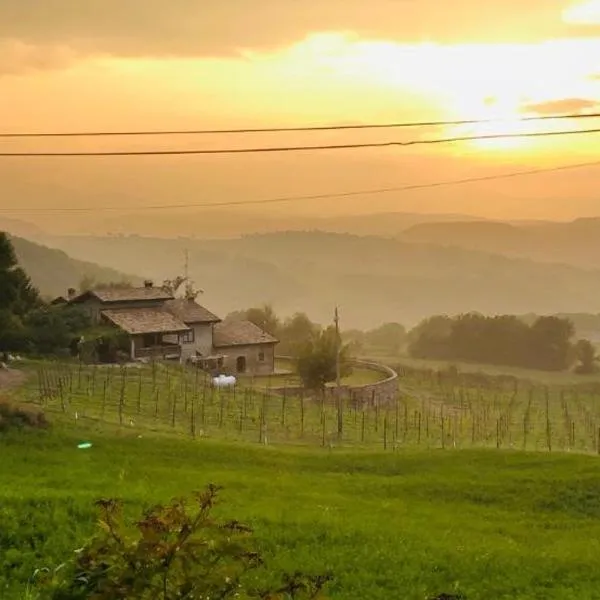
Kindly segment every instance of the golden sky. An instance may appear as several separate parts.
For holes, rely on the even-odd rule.
[[[529,125],[514,122],[519,116],[600,110],[600,0],[454,0],[323,0],[43,0],[0,0],[0,124],[3,131],[192,128],[329,124],[500,117],[509,123],[450,129],[201,138],[0,141],[0,150],[45,150],[260,145],[378,141],[475,133],[514,132],[558,128],[600,127],[600,119]],[[0,177],[4,183],[0,207],[127,203],[133,207],[146,203],[238,200],[290,194],[330,192],[458,178],[536,166],[560,165],[599,158],[600,136],[585,136],[385,150],[357,150],[313,155],[160,159],[0,159]],[[469,211],[490,216],[540,216],[566,218],[580,214],[600,214],[600,198],[594,205],[593,170],[490,185],[480,191],[496,201],[465,201],[466,192],[449,189],[366,202],[308,203],[294,210],[312,211],[417,210]],[[569,204],[565,204],[561,189],[570,191]],[[519,198],[533,201],[520,209]]]

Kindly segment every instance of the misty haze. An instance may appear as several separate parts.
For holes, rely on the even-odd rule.
[[[600,542],[600,199],[598,194],[600,99],[600,0],[456,1],[226,0],[218,2],[115,0],[0,0],[0,502],[0,598],[10,600],[239,598],[373,600],[589,599],[600,597],[596,547]]]

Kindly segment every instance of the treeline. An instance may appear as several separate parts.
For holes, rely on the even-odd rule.
[[[42,300],[37,289],[33,286],[27,274],[19,265],[11,242],[6,234],[0,232],[0,353],[25,353],[42,355],[55,354],[68,349],[74,337],[89,327],[89,320],[83,311],[75,308],[53,307]]]
[[[277,316],[272,306],[267,304],[261,307],[257,307],[232,313],[226,318],[243,318],[251,321],[280,340],[277,350],[280,355],[294,356],[302,346],[311,340],[317,334],[331,327],[332,323],[324,328],[310,319],[305,313],[299,312],[290,317],[283,319]],[[396,356],[405,349],[408,337],[406,330],[400,323],[385,323],[379,327],[366,331],[353,329],[340,331],[343,341],[353,355],[367,354],[373,352]]]
[[[588,340],[574,341],[575,328],[569,319],[552,316],[542,316],[529,323],[515,316],[508,315],[487,317],[474,312],[453,317],[445,316],[434,316],[423,321],[409,333],[408,353],[415,358],[454,361],[465,361],[497,365],[521,367],[549,371],[564,371],[575,365],[578,372],[589,373],[596,370],[596,355],[594,347]]]

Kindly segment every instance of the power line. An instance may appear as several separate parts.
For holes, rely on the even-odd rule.
[[[64,132],[0,132],[0,138],[35,138],[98,137],[139,136],[188,135],[220,135],[293,132],[308,132],[354,130],[433,127],[470,125],[506,122],[522,122],[554,120],[600,118],[600,112],[593,113],[574,113],[568,114],[528,116],[515,119],[503,119],[499,118],[438,121],[400,122],[377,124],[357,124],[322,126],[306,126],[259,128],[187,130],[146,130],[112,131]]]
[[[468,141],[481,141],[499,139],[524,138],[589,134],[600,133],[600,128],[592,129],[550,131],[538,132],[506,133],[466,136],[460,136],[445,138],[363,143],[324,145],[283,146],[210,149],[167,150],[123,151],[59,152],[6,152],[0,153],[0,157],[41,158],[64,157],[91,157],[156,156],[208,155],[294,152],[393,147],[434,144],[454,143]]]
[[[156,205],[127,208],[122,206],[100,207],[54,207],[42,209],[12,209],[0,208],[0,213],[53,213],[130,211],[190,209],[198,209],[282,203],[339,198],[367,195],[376,195],[390,193],[399,193],[416,190],[450,186],[505,179],[600,166],[600,161],[594,161],[553,167],[525,170],[495,175],[483,176],[394,187],[358,190],[343,192],[279,197],[250,200],[227,201],[212,203],[191,203],[171,205]]]

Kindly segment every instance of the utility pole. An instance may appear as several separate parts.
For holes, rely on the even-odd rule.
[[[339,392],[341,375],[340,364],[340,357],[341,351],[339,321],[339,313],[337,304],[335,308],[334,318],[336,338],[336,386],[338,389],[338,394]]]
[[[184,257],[185,255],[184,266],[184,276],[186,280],[187,281],[189,277],[189,252],[187,248],[186,247]]]
[[[343,416],[341,392],[341,367],[340,363],[341,353],[341,343],[339,323],[339,314],[338,307],[336,304],[334,317],[336,340],[336,389],[337,409],[338,441],[341,441],[343,434]]]

